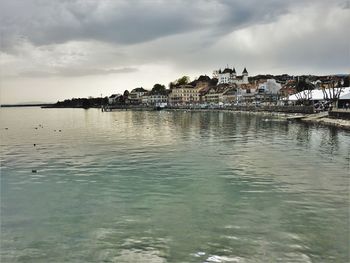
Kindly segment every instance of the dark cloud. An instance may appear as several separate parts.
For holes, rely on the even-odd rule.
[[[259,24],[268,23],[276,20],[279,16],[288,12],[290,1],[271,0],[262,2],[258,0],[244,1],[238,1],[222,0],[224,15],[220,15],[221,18],[218,24],[213,33],[220,34],[226,34],[238,29],[244,28],[253,24]],[[299,0],[295,0],[294,4]]]
[[[1,1],[1,25],[4,36],[4,44],[11,44],[10,40],[17,36],[22,36],[36,45],[45,45],[55,43],[61,43],[73,40],[95,40],[123,44],[135,44],[177,34],[201,30],[207,30],[214,35],[226,34],[238,28],[257,23],[265,23],[273,20],[281,14],[287,12],[289,1],[266,0],[262,5],[259,0],[247,1],[230,1],[226,0],[216,1],[201,0],[187,1],[183,0],[171,1],[85,1],[78,0],[64,1],[23,0]]]

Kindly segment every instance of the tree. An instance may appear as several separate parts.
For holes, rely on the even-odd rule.
[[[91,101],[88,99],[84,98],[83,100],[82,98],[82,107],[85,109],[87,109],[91,107],[92,105],[91,106]]]
[[[316,89],[315,88],[315,86],[310,82],[306,79],[302,78],[296,82],[295,88],[297,93],[295,95],[299,101],[301,101],[306,104],[309,104],[311,99],[312,94],[312,90]]]
[[[322,88],[324,99],[332,103],[333,106],[337,106],[337,103],[341,94],[344,89],[343,85],[339,82],[334,79],[332,79],[329,84],[328,88]]]
[[[185,85],[189,83],[190,82],[190,78],[188,76],[184,76],[176,80],[176,85]]]
[[[168,85],[169,89],[171,90],[176,87],[176,84],[174,82],[170,82]]]
[[[127,99],[129,95],[129,91],[127,90],[125,90],[123,94],[124,99]]]
[[[165,94],[166,92],[166,87],[163,85],[159,84],[155,84],[152,89],[151,92],[151,94]]]
[[[348,75],[344,77],[343,81],[344,81],[342,86],[345,87],[349,87],[350,85],[350,76]]]
[[[128,104],[129,102],[128,98],[129,96],[129,91],[127,90],[125,90],[123,94],[123,96],[121,96],[120,101],[121,104]]]
[[[172,89],[177,87],[177,86],[189,84],[190,82],[190,78],[188,76],[184,76],[174,81],[170,82],[168,86],[171,91]]]

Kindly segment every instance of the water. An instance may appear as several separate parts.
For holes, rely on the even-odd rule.
[[[19,108],[0,109],[1,115],[1,262],[349,262],[349,202],[349,171],[350,133],[325,127],[308,126],[263,116],[218,112],[138,112],[124,111],[103,113],[98,110]]]

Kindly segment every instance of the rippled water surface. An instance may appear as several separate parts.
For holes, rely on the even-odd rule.
[[[349,262],[349,173],[350,133],[325,127],[307,126],[265,116],[219,112],[140,112],[124,111],[103,113],[98,110],[19,108],[0,109],[1,120],[1,262]]]

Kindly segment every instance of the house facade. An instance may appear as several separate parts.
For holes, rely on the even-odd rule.
[[[154,105],[167,104],[168,102],[168,95],[164,94],[152,94],[148,96],[147,103],[149,105]]]
[[[231,103],[235,101],[236,100],[237,92],[237,86],[235,85],[223,84],[219,84],[219,85],[211,87],[203,96],[203,102],[207,103],[208,104]]]
[[[247,83],[249,84],[244,84],[240,85],[237,94],[237,103],[251,104],[252,103],[255,101],[255,96],[257,93],[257,84],[251,83]]]
[[[180,105],[193,104],[197,104],[200,102],[200,98],[199,89],[194,88],[192,85],[182,85],[177,88],[173,88],[170,94],[169,95],[169,101],[170,105]]]
[[[111,104],[115,104],[119,101],[117,100],[123,95],[119,94],[113,94],[109,97],[108,98],[108,104],[113,105]]]
[[[141,87],[133,89],[131,92],[130,92],[128,97],[130,101],[131,104],[138,104],[142,103],[142,98],[148,91]]]

